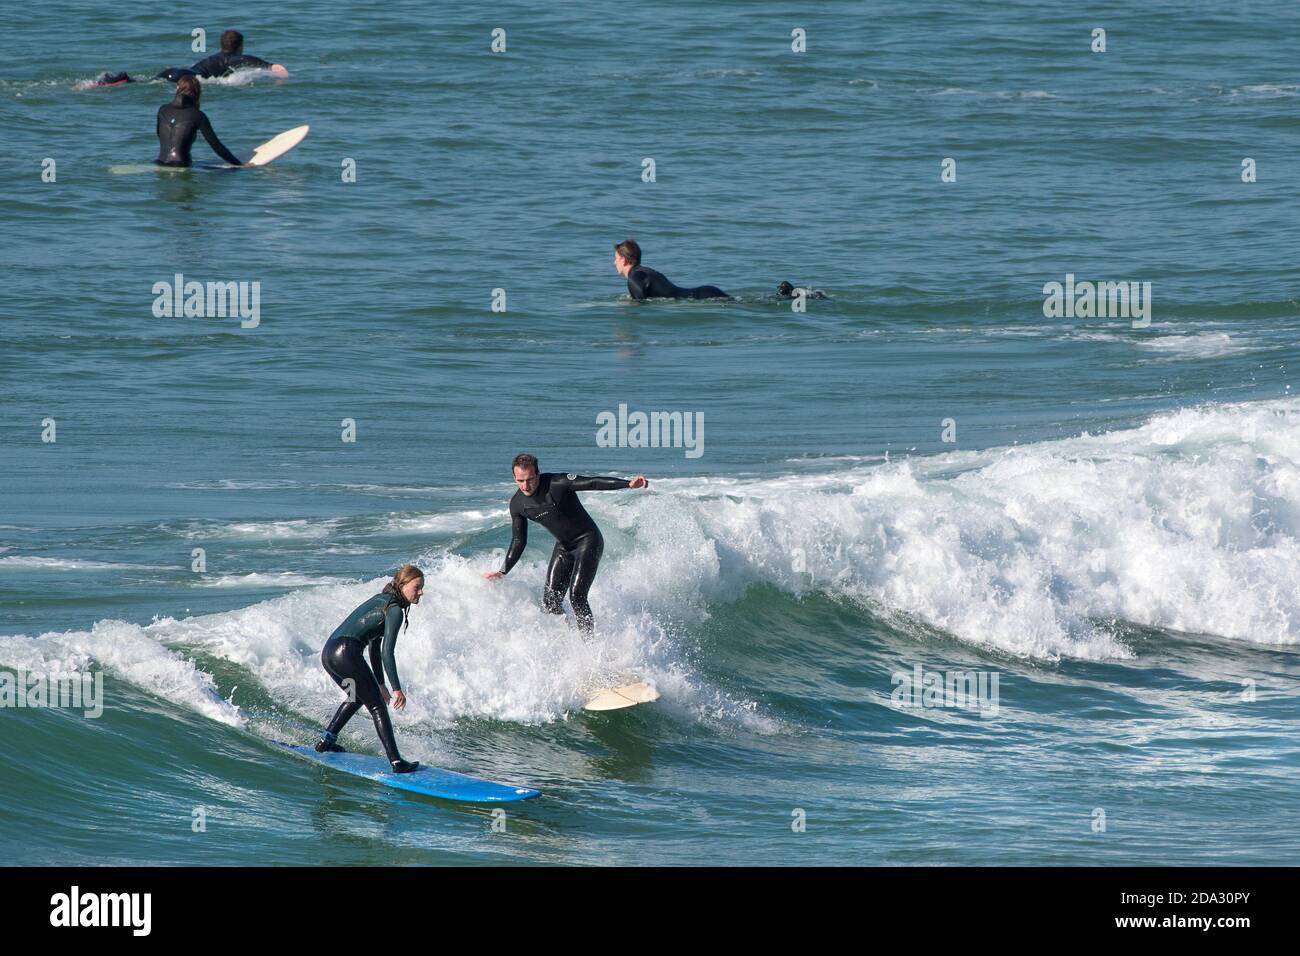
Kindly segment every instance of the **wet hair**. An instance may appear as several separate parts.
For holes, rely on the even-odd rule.
[[[539,472],[539,463],[537,457],[528,453],[519,453],[512,461],[512,473],[517,468]]]
[[[201,84],[196,76],[189,74],[180,77],[176,83],[176,94],[181,100],[184,105],[199,106],[201,94]]]
[[[389,607],[395,603],[403,610],[403,627],[409,627],[409,603],[402,592],[405,586],[413,580],[424,580],[424,573],[414,565],[406,564],[397,571],[392,580],[383,589],[382,593],[390,596],[383,609],[383,615],[386,616]]]
[[[227,30],[221,34],[220,43],[222,52],[229,54],[238,54],[242,51],[244,40],[242,33],[234,30]]]
[[[641,261],[641,250],[637,242],[631,239],[627,239],[615,246],[615,251],[634,266],[638,266]]]
[[[778,294],[784,297],[789,297],[793,296],[794,288],[791,283],[787,281],[780,282],[778,289]]]

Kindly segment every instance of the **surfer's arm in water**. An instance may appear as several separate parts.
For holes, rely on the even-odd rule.
[[[206,114],[199,112],[200,124],[199,129],[207,142],[214,152],[228,164],[239,166],[244,164],[230,152],[220,141],[213,130]]]
[[[228,75],[238,69],[257,68],[270,69],[273,64],[260,58],[240,53],[227,53],[223,51],[214,54],[196,63],[189,70],[204,78],[216,78]]]
[[[221,76],[226,72],[227,54],[219,51],[197,62],[190,67],[189,71],[203,78],[213,78]]]
[[[628,272],[626,276],[629,294],[636,302],[652,298],[686,299],[732,298],[717,286],[708,285],[691,288],[684,288],[677,286],[656,270],[638,264]]]
[[[637,301],[643,301],[651,296],[651,278],[643,269],[635,268],[628,273],[626,280],[630,296]]]
[[[257,57],[244,54],[239,54],[230,58],[228,65],[232,69],[256,68],[269,69],[273,66],[273,64]]]

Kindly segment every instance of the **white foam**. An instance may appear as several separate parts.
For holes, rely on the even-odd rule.
[[[180,533],[186,538],[207,540],[220,539],[261,539],[318,540],[333,536],[340,519],[313,520],[309,519],[285,519],[287,520],[252,522],[234,522],[226,524],[187,528]]]
[[[191,490],[277,490],[296,487],[301,483],[291,479],[228,479],[208,479],[169,483],[163,486],[169,488]]]
[[[931,95],[940,96],[947,96],[962,95],[1003,99],[1034,99],[1057,98],[1054,94],[1041,90],[1028,90],[1024,91],[1002,90],[985,91],[955,87],[950,87],[936,91]]]
[[[1191,409],[1158,416],[1140,428],[980,453],[956,453],[896,464],[744,487],[697,514],[702,538],[737,543],[721,555],[717,584],[701,578],[704,591],[726,594],[746,575],[796,590],[810,581],[793,570],[788,555],[801,548],[812,586],[859,597],[887,609],[907,613],[965,639],[1032,656],[1122,657],[1128,653],[1098,621],[1115,618],[1140,624],[1272,644],[1296,643],[1300,634],[1300,402],[1286,401]]]
[[[1166,336],[1134,339],[1134,344],[1141,348],[1173,357],[1198,359],[1213,358],[1250,351],[1256,347],[1248,338],[1234,338],[1225,332],[1206,332],[1195,334]]]
[[[208,717],[233,725],[241,723],[237,709],[219,697],[211,677],[178,654],[161,645],[147,628],[121,621],[108,620],[97,622],[90,631],[44,634],[34,639],[23,636],[0,636],[0,665],[46,675],[85,673],[100,668],[115,678],[129,682],[173,703],[190,708]],[[113,708],[111,685],[105,684],[105,708]]]
[[[82,559],[12,555],[0,558],[0,569],[7,568],[60,571],[105,571],[128,570],[159,570],[152,566],[126,563],[106,562]]]
[[[244,68],[227,75],[219,77],[207,78],[199,77],[203,86],[224,86],[235,87],[249,85],[262,78],[276,78],[269,68]]]
[[[343,583],[345,578],[313,576],[291,572],[253,572],[241,575],[198,575],[193,578],[194,586],[203,587],[237,589],[249,589],[283,587],[317,587]]]
[[[626,675],[653,680],[665,695],[658,708],[688,720],[715,721],[768,733],[776,726],[753,702],[711,686],[692,668],[681,637],[705,634],[711,607],[740,598],[751,584],[768,584],[799,594],[813,588],[981,645],[1028,657],[1123,658],[1133,653],[1114,637],[1113,620],[1275,646],[1300,641],[1300,399],[1200,407],[1155,416],[1140,427],[1014,447],[950,453],[900,462],[832,462],[825,470],[759,478],[698,477],[655,481],[650,490],[584,496],[606,535],[606,557],[592,597],[599,633],[589,645],[561,619],[541,612],[538,600],[550,548],[534,546],[504,581],[482,579],[499,561],[491,553],[423,555],[427,592],[399,643],[398,663],[411,703],[395,720],[404,731],[431,731],[465,716],[531,723],[560,719],[580,706],[586,690]],[[38,646],[45,657],[95,656],[137,683],[227,720],[236,712],[212,697],[209,679],[182,658],[198,651],[245,667],[284,706],[323,721],[340,697],[319,663],[319,650],[338,623],[385,579],[304,588],[242,609],[139,626],[103,621],[90,632],[0,639],[0,662]],[[359,718],[354,730],[372,747],[372,733]]]
[[[1235,96],[1243,94],[1254,94],[1272,97],[1288,97],[1300,94],[1300,85],[1292,84],[1255,84],[1240,87],[1231,91],[1230,95]]]
[[[390,516],[382,520],[381,528],[386,532],[443,534],[450,533],[471,533],[491,527],[508,515],[508,508],[472,509],[452,512],[422,515]]]

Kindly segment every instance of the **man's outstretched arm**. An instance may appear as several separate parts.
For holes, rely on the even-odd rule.
[[[567,478],[572,491],[620,490],[627,488],[643,488],[648,486],[648,480],[643,476],[637,476],[631,479],[599,476],[593,477],[575,475]]]

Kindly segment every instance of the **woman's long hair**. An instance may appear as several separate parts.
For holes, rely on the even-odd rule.
[[[409,603],[402,593],[403,588],[411,581],[416,579],[424,580],[424,573],[414,565],[406,564],[399,569],[392,580],[383,589],[382,593],[390,596],[383,609],[383,614],[385,618],[389,608],[395,603],[403,610],[403,628],[409,627]]]
[[[198,107],[200,103],[201,93],[201,85],[197,77],[192,75],[185,75],[177,79],[176,86],[176,95],[181,101],[183,105]]]

